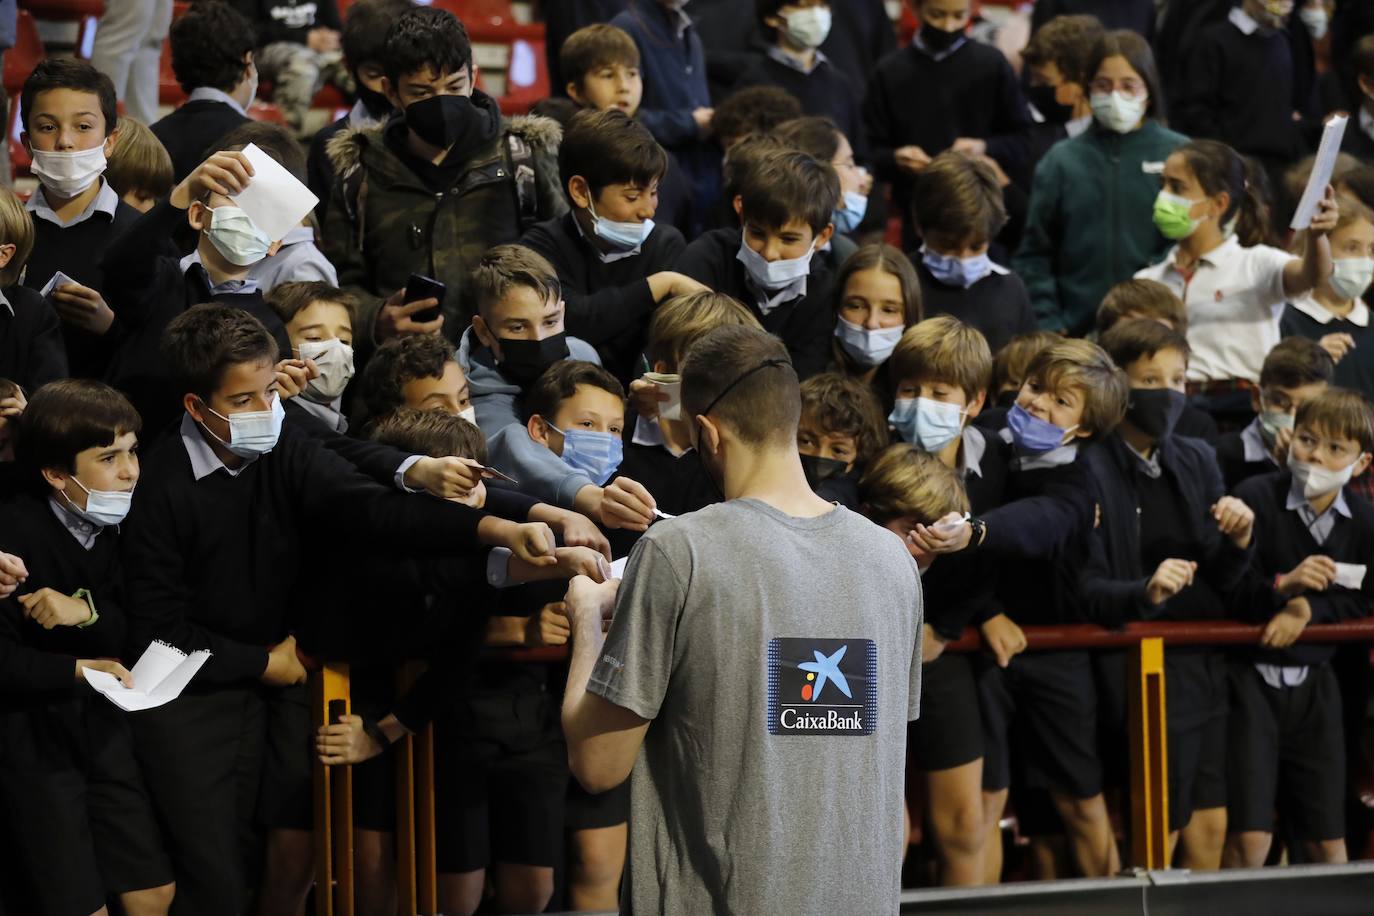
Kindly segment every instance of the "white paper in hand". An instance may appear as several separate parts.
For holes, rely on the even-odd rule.
[[[1290,224],[1291,229],[1300,230],[1309,228],[1318,203],[1323,197],[1330,182],[1349,117],[1342,115],[1334,115],[1326,122],[1321,142],[1308,183]]]
[[[611,574],[610,578],[617,579],[623,579],[625,569],[628,563],[628,556],[614,561],[610,564]]]
[[[83,669],[82,674],[88,683],[125,711],[140,711],[164,705],[179,696],[211,654],[208,650],[197,650],[188,655],[175,648],[159,642],[153,642],[130,671],[135,686],[127,689],[116,677],[104,672]]]
[[[1366,564],[1353,564],[1337,562],[1335,584],[1353,590],[1358,590],[1362,588],[1366,570]]]
[[[53,292],[62,286],[69,284],[76,284],[74,280],[60,270],[55,273],[40,291],[40,295],[45,298],[50,297]]]
[[[254,173],[247,187],[232,199],[268,237],[275,241],[281,240],[287,232],[299,225],[318,203],[318,198],[289,172],[254,144],[250,144],[242,151],[252,166]]]
[[[681,419],[681,376],[676,374],[666,374],[651,372],[646,372],[643,377],[657,386],[659,393],[667,395],[667,400],[659,402],[658,407],[660,419],[676,421]]]

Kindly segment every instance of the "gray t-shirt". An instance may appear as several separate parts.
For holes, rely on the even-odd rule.
[[[628,878],[622,913],[882,913],[897,912],[903,837],[902,813],[907,722],[919,715],[922,603],[917,567],[898,537],[842,507],[816,518],[792,518],[760,501],[749,499],[720,504],[653,526],[632,552],[605,645],[587,689],[651,721],[633,773]]]

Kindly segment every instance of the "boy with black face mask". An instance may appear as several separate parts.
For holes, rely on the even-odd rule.
[[[527,227],[567,212],[556,159],[559,131],[556,122],[540,117],[503,118],[494,99],[476,88],[471,44],[462,23],[445,10],[421,7],[405,12],[389,29],[383,53],[383,91],[397,111],[379,128],[341,131],[328,145],[330,162],[337,175],[325,221],[325,252],[337,267],[341,286],[358,297],[360,304],[357,340],[363,358],[379,343],[397,335],[436,332],[446,324],[450,340],[459,336],[470,271],[489,246],[516,241]],[[447,285],[441,316],[426,321],[416,315],[439,304],[431,298],[406,304],[404,286],[411,274],[427,275]]]
[[[1197,620],[1224,616],[1224,598],[1240,580],[1248,564],[1254,514],[1242,501],[1225,495],[1214,451],[1205,442],[1176,435],[1174,428],[1183,411],[1188,346],[1182,335],[1149,318],[1117,323],[1100,343],[1127,375],[1131,388],[1127,413],[1115,432],[1084,455],[1101,511],[1101,523],[1091,534],[1089,560],[1079,580],[1087,618],[1115,627],[1129,620]],[[1223,657],[1205,647],[1171,649],[1166,658],[1170,825],[1183,833],[1185,866],[1212,869],[1220,867],[1225,819],[1225,675]],[[1124,729],[1125,681],[1121,655],[1113,653],[1098,659],[1102,680],[1099,699],[1108,712],[1104,720]]]

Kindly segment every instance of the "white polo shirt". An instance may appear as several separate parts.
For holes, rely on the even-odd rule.
[[[1137,278],[1161,281],[1180,297],[1188,310],[1188,341],[1192,350],[1187,376],[1189,381],[1206,381],[1238,378],[1257,383],[1264,357],[1280,339],[1279,322],[1286,300],[1282,271],[1295,256],[1271,246],[1242,247],[1233,234],[1220,245],[1199,259],[1191,277],[1185,277],[1175,266],[1178,247],[1171,249],[1163,262],[1138,271]]]

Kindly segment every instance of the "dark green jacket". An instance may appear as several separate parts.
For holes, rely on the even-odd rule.
[[[429,276],[446,284],[447,292],[443,308],[445,335],[455,342],[468,324],[467,277],[483,253],[494,245],[518,242],[527,225],[560,216],[569,209],[560,185],[557,158],[562,128],[549,118],[530,116],[504,120],[502,134],[471,160],[447,189],[436,193],[388,147],[382,136],[386,126],[365,130],[343,130],[329,140],[327,151],[336,176],[325,220],[323,250],[337,268],[340,286],[359,297],[360,306],[354,341],[364,358],[375,347],[374,322],[382,302],[405,285],[412,272]],[[511,172],[533,169],[534,178],[523,182],[526,205]],[[511,137],[527,152],[516,159],[511,154]]]
[[[1098,306],[1109,288],[1163,257],[1170,244],[1153,226],[1153,203],[1161,187],[1160,171],[1167,156],[1189,139],[1148,119],[1140,129],[1123,136],[1095,125],[1080,136],[1056,143],[1036,167],[1023,241],[1011,264],[1025,283],[1040,327],[1080,336],[1092,327]]]

